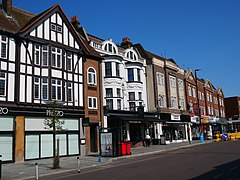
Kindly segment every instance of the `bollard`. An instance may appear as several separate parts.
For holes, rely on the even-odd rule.
[[[38,171],[38,163],[35,163],[35,179],[38,180],[39,179],[38,176],[39,178]]]
[[[2,176],[2,160],[0,160],[0,180]],[[3,155],[0,155],[0,159],[2,156]]]
[[[81,158],[77,157],[77,161],[78,173],[80,173],[80,159]]]

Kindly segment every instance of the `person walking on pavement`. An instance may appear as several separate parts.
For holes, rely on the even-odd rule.
[[[150,144],[151,138],[149,134],[146,134],[145,138],[146,146],[146,147],[150,147]]]

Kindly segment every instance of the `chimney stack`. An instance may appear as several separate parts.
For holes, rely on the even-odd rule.
[[[121,46],[124,48],[130,48],[132,45],[132,41],[131,43],[130,38],[126,37],[124,38],[122,38]]]
[[[79,32],[80,26],[80,21],[78,20],[78,16],[76,15],[71,18],[71,23],[77,32],[78,30]]]
[[[8,16],[12,16],[12,0],[2,0],[2,5],[3,9]]]

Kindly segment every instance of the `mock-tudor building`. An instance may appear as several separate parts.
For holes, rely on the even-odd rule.
[[[0,115],[0,152],[3,161],[17,162],[25,160],[52,157],[54,154],[54,140],[59,138],[59,156],[66,156],[84,154],[86,139],[84,128],[82,123],[85,116],[84,109],[85,104],[84,95],[84,63],[87,59],[98,58],[94,51],[79,35],[72,25],[59,5],[55,5],[38,15],[33,14],[17,8],[12,7],[12,0],[3,0],[0,6],[0,71],[1,77],[0,90],[1,88],[0,97],[2,113]],[[61,130],[55,135],[55,131],[44,123],[46,119],[51,119],[56,117],[63,123]],[[98,98],[98,102],[102,98]]]

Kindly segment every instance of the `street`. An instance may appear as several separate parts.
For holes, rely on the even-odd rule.
[[[95,168],[86,169],[79,174],[75,172],[70,172],[46,177],[43,179],[72,179],[70,180],[79,179],[83,180],[96,179],[105,179],[117,180],[136,179],[140,180],[149,179],[166,179],[170,180],[181,179],[192,179],[196,180],[201,179],[240,179],[240,141],[227,141],[223,142],[204,144],[196,146],[162,153],[134,158],[135,157],[115,161],[111,164]]]

